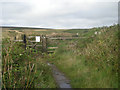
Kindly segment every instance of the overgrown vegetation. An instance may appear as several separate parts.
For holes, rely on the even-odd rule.
[[[10,41],[9,39],[4,39],[3,42],[2,47],[3,45],[2,54],[2,88],[49,88],[56,87],[54,80],[51,73],[51,69],[43,62],[43,58],[42,57],[41,52],[36,51],[33,49],[27,48],[27,50],[25,50],[23,43]]]
[[[76,40],[72,40],[68,42],[64,42],[60,44],[58,50],[52,55],[49,56],[52,57],[48,60],[54,63],[58,68],[68,76],[71,81],[71,84],[73,88],[117,88],[118,86],[118,26],[116,25],[113,26],[100,28],[89,29],[91,30],[82,34],[85,36],[93,35],[95,36],[93,36],[88,39],[87,38],[83,39]],[[102,33],[100,34],[94,35],[94,32],[97,31]]]

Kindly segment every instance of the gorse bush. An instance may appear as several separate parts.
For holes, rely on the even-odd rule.
[[[101,68],[108,67],[112,67],[112,71],[117,72],[118,70],[118,37],[117,32],[118,34],[117,28],[118,30],[117,26],[113,26],[115,27],[111,27],[110,29],[105,29],[107,30],[100,35],[90,44],[88,44],[86,50],[85,48],[83,53],[86,57],[87,58],[88,58],[87,62],[94,62],[94,66],[101,67]]]
[[[84,56],[85,58],[85,62],[86,66],[89,66],[90,70],[93,70],[96,74],[95,78],[98,78],[96,81],[96,82],[100,82],[103,84],[99,85],[100,84],[96,83],[96,86],[103,87],[118,87],[118,26],[116,25],[117,26],[113,26],[106,29],[105,30],[102,34],[97,36],[92,43],[88,44],[87,46],[82,52],[81,56]],[[101,76],[97,77],[97,73]],[[102,83],[103,81],[104,83]]]

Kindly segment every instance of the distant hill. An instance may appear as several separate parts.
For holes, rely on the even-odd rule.
[[[0,26],[0,28],[11,28],[9,29],[13,30],[26,29],[40,29],[53,30],[55,28],[44,28],[32,27],[23,27],[11,26]],[[74,29],[70,28],[72,29],[55,29],[58,30],[89,30],[87,29],[78,28]]]
[[[18,29],[16,30],[21,29],[45,29],[49,30],[53,28],[43,28],[31,27],[22,27],[10,26],[0,26],[0,28],[11,28],[11,30]]]

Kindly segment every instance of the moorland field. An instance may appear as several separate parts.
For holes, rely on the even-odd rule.
[[[2,84],[3,82],[2,87],[5,88],[22,88],[20,87],[27,88],[56,88],[58,87],[52,74],[51,69],[45,62],[49,62],[53,64],[62,72],[63,72],[70,81],[70,85],[74,88],[117,88],[118,86],[118,44],[119,38],[118,25],[114,25],[107,27],[107,26],[95,28],[85,29],[42,29],[30,28],[10,27],[2,28]],[[24,43],[20,42],[14,42],[15,35],[17,40],[21,40],[24,33],[27,36],[33,36],[46,35],[46,37],[78,37],[68,40],[52,40],[48,39],[47,42],[47,47],[51,47],[52,46],[57,47],[59,48],[55,49],[53,53],[43,53],[40,48],[33,48],[27,47],[26,51],[24,48]]]

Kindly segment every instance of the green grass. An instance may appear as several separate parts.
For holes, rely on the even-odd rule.
[[[73,88],[117,88],[118,86],[118,36],[118,27],[117,25],[106,28],[94,28],[92,32],[92,28],[91,30],[85,34],[87,36],[95,34],[93,32],[97,30],[102,32],[101,34],[93,37],[94,38],[85,39],[73,40],[66,42],[61,43],[59,46],[59,47],[54,54],[50,56],[49,61],[53,62],[61,71],[65,73],[65,75],[72,81],[70,82]],[[104,29],[105,29],[103,32],[101,31]],[[91,34],[92,33],[94,34]]]
[[[3,39],[3,41],[2,48],[3,46],[2,53],[2,84],[2,88],[56,88],[56,85],[53,77],[52,76],[51,70],[46,64],[44,61],[44,58],[42,58],[42,53],[40,51],[36,51],[33,49],[27,48],[27,50],[24,49],[24,47],[23,43],[10,41],[9,39]]]
[[[95,29],[69,29],[71,30],[67,30],[63,32],[74,33],[74,34],[78,33],[79,35],[77,36],[84,37],[89,37],[94,34],[95,31],[98,31]]]

